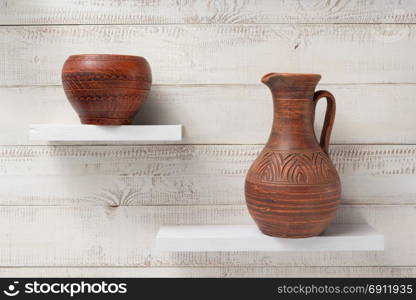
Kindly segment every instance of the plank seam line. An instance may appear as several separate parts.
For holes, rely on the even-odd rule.
[[[416,265],[402,265],[384,266],[376,265],[364,266],[360,265],[334,266],[321,265],[311,266],[277,266],[269,265],[271,266],[259,265],[215,265],[211,266],[205,265],[197,266],[199,265],[180,265],[174,266],[170,265],[164,266],[157,265],[157,266],[144,266],[119,265],[97,266],[79,265],[81,266],[74,265],[64,266],[66,265],[58,266],[41,265],[29,266],[14,266],[0,265],[0,272],[2,268],[11,268],[16,269],[35,268],[33,269],[48,268],[54,269],[63,268],[103,268],[103,269],[107,268],[111,269],[122,268],[134,269],[138,268],[142,269],[147,268],[145,269],[184,268],[219,268],[223,269],[230,268],[257,268],[261,269],[268,268],[284,269],[307,268],[416,268]]]
[[[107,24],[99,23],[49,23],[45,24],[25,23],[27,24],[22,23],[18,24],[14,23],[4,23],[0,24],[0,27],[50,27],[54,26],[58,27],[69,26],[138,26],[142,27],[147,26],[193,26],[206,25],[213,26],[217,25],[228,26],[238,26],[242,25],[246,26],[267,25],[365,25],[369,26],[376,25],[416,25],[416,20],[411,22],[389,22],[391,23],[383,22],[326,22],[328,23],[320,22],[269,22],[263,22],[247,23],[243,22],[233,23],[147,23],[143,24],[137,23],[105,23]]]
[[[85,143],[68,143],[60,142],[40,144],[0,144],[0,148],[27,147],[81,147],[102,147],[106,146],[115,147],[142,147],[157,146],[161,147],[166,146],[202,146],[200,147],[207,146],[264,146],[266,142],[264,143],[238,143],[234,144],[214,143],[193,143],[157,144],[126,143],[119,142],[115,141],[112,143],[107,143],[97,142],[98,144],[86,141]],[[329,146],[416,146],[416,144],[412,143],[362,143],[334,143]],[[70,124],[73,125],[82,125],[80,124]],[[87,143],[93,143],[95,144],[85,144]],[[132,124],[135,125],[141,125],[139,124]]]
[[[1,204],[0,208],[74,208],[78,209],[95,208],[117,209],[118,208],[136,207],[137,208],[142,207],[175,208],[197,207],[201,208],[230,207],[241,208],[246,207],[245,203],[238,204],[228,203],[218,204],[170,204],[154,204],[132,205],[122,205],[124,204],[116,205],[51,205],[21,205]],[[338,207],[357,207],[361,206],[384,207],[402,207],[400,206],[409,207],[416,207],[416,203],[351,203],[341,203]],[[356,224],[353,222],[347,222],[345,223],[335,223],[338,224]]]

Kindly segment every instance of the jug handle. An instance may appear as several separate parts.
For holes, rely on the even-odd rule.
[[[328,155],[330,137],[334,122],[335,118],[336,108],[336,104],[334,96],[330,92],[323,90],[315,92],[313,100],[316,106],[318,101],[322,98],[326,98],[327,102],[327,106],[324,123],[321,134],[320,141],[320,145],[324,152]]]

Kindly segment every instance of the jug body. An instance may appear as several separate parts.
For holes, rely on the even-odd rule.
[[[246,177],[245,186],[246,202],[250,213],[261,231],[265,234],[278,237],[299,238],[315,236],[321,234],[335,217],[337,207],[340,201],[341,187],[338,174],[328,154],[329,138],[334,120],[335,108],[335,100],[329,92],[323,91],[315,92],[315,88],[320,79],[320,75],[314,74],[282,74],[272,73],[264,76],[262,80],[271,89],[274,107],[274,115],[272,129],[267,144],[250,167]],[[316,102],[323,97],[327,98],[328,103],[324,126],[319,144],[314,132],[314,121]]]

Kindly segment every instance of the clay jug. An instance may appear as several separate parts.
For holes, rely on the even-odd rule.
[[[314,91],[321,77],[317,74],[270,73],[265,75],[261,81],[269,87],[272,93],[274,108],[274,118],[270,136],[266,145],[248,171],[245,183],[245,193],[248,209],[259,228],[264,234],[277,237],[300,238],[315,236],[321,234],[335,217],[337,206],[340,200],[341,187],[339,177],[328,153],[329,140],[335,117],[335,99],[332,94],[327,91]],[[322,98],[327,98],[327,106],[323,129],[319,144],[314,132],[314,120],[316,103]]]

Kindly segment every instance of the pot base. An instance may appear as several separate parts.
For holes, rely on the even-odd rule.
[[[133,119],[124,119],[106,118],[80,118],[82,124],[91,125],[108,125],[112,126],[119,125],[131,125],[133,121]]]

